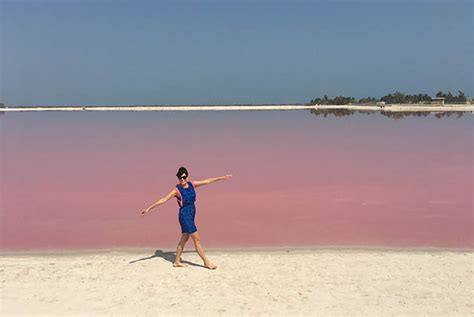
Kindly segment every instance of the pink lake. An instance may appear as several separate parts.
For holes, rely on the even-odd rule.
[[[177,184],[176,171],[182,165],[189,170],[191,180],[199,180],[229,174],[234,178],[197,188],[196,223],[204,247],[293,246],[327,246],[474,248],[474,153],[473,114],[467,113],[460,117],[409,117],[396,120],[377,114],[356,114],[344,117],[316,116],[307,111],[214,111],[208,112],[81,112],[6,113],[0,116],[0,200],[1,250],[66,249],[125,247],[174,247],[179,239],[178,206],[175,199],[143,216],[140,211],[169,192]]]

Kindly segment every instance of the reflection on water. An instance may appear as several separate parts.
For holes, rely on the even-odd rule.
[[[456,118],[460,118],[464,115],[465,111],[450,111],[442,112],[420,111],[402,111],[398,112],[386,111],[372,111],[362,110],[340,109],[309,109],[310,113],[314,115],[319,116],[327,117],[328,115],[332,115],[336,117],[341,117],[353,115],[357,112],[362,114],[373,115],[380,114],[387,117],[392,118],[396,120],[404,118],[409,116],[420,117],[425,117],[433,115],[439,119],[452,116],[457,115]]]

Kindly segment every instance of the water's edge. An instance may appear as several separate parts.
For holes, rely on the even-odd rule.
[[[320,252],[365,253],[384,253],[388,252],[405,253],[470,253],[474,254],[474,249],[464,248],[417,247],[406,247],[362,246],[258,246],[254,247],[214,247],[206,248],[205,253],[267,253],[292,252],[305,253]],[[78,249],[51,249],[19,250],[0,250],[0,257],[17,256],[68,256],[94,254],[105,254],[116,253],[137,254],[150,253],[158,251],[174,253],[176,248],[151,246],[149,247],[128,247],[106,248]],[[184,251],[185,253],[192,252],[196,252],[192,248]]]

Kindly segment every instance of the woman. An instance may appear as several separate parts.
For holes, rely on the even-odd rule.
[[[173,264],[174,267],[184,267],[188,265],[181,263],[181,255],[185,245],[190,235],[192,238],[197,252],[204,262],[204,266],[210,269],[214,269],[218,267],[211,262],[210,262],[206,256],[200,242],[200,237],[194,222],[195,214],[195,207],[194,203],[196,199],[196,194],[194,189],[204,185],[213,183],[219,180],[229,180],[233,175],[227,175],[215,178],[211,178],[200,181],[188,181],[188,170],[184,167],[180,167],[176,175],[179,180],[179,184],[174,187],[168,195],[162,198],[141,212],[142,216],[153,208],[163,204],[172,198],[176,196],[179,207],[179,221],[181,228],[182,235],[177,247],[175,260]]]

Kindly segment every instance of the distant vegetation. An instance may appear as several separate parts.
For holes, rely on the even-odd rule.
[[[458,91],[458,95],[456,96],[452,95],[451,91],[447,93],[449,94],[445,94],[441,91],[439,91],[436,95],[436,97],[444,97],[446,103],[464,103],[468,100],[462,91]]]
[[[350,97],[338,96],[333,99],[328,98],[328,97],[329,96],[325,95],[324,96],[321,100],[321,98],[316,98],[312,100],[311,99],[311,104],[331,105],[341,105],[350,104],[355,102],[355,98],[354,97]]]
[[[361,98],[357,102],[354,97],[338,96],[332,99],[326,95],[322,98],[315,98],[310,101],[310,104],[331,105],[365,104],[374,104],[378,102],[384,102],[388,104],[402,104],[425,103],[431,103],[434,99],[427,94],[417,94],[411,95],[402,93],[397,91],[397,92],[386,95],[380,98],[370,97]],[[458,91],[457,97],[450,92],[446,94],[440,91],[436,95],[436,97],[442,97],[445,99],[445,103],[449,104],[458,103],[466,103],[467,99],[462,91]]]

